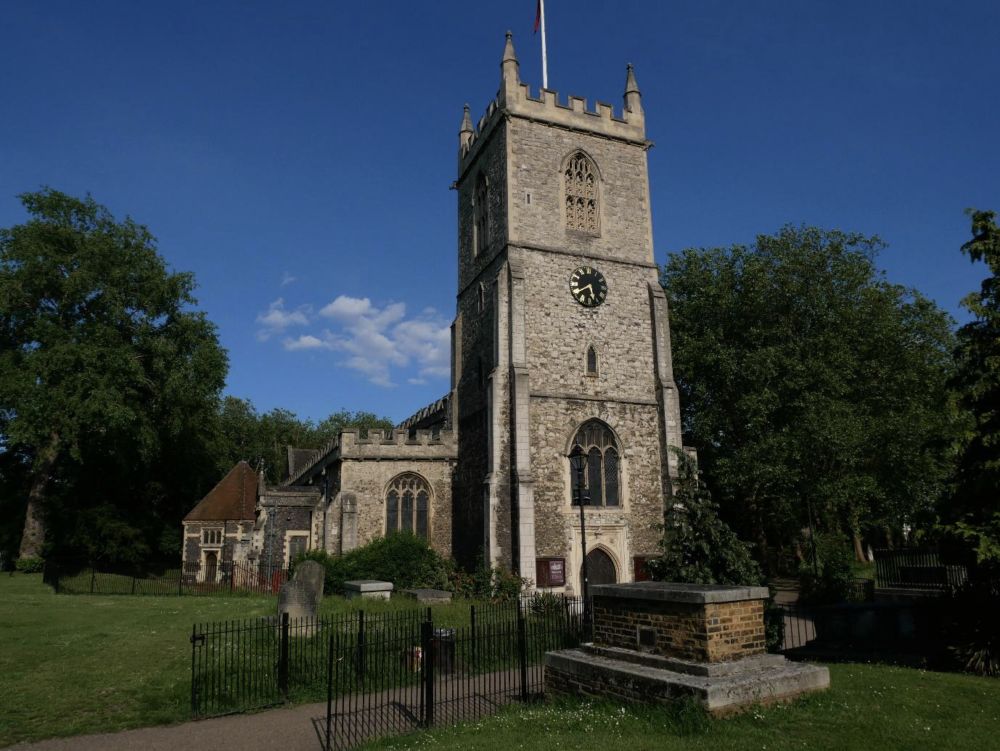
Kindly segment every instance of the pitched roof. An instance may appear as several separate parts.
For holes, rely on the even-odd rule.
[[[258,487],[258,479],[252,468],[245,461],[241,461],[184,517],[184,521],[252,520],[257,501]]]

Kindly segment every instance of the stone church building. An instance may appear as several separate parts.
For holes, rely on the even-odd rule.
[[[544,89],[534,94],[519,78],[519,65],[509,32],[502,59],[500,91],[474,126],[466,105],[460,132],[455,189],[458,202],[458,305],[452,328],[451,390],[443,399],[415,414],[388,435],[345,430],[319,452],[289,449],[286,479],[278,487],[246,482],[248,467],[234,469],[244,481],[229,481],[230,502],[212,502],[214,490],[185,518],[185,562],[204,561],[207,553],[231,560],[261,561],[262,555],[283,566],[300,549],[319,548],[342,554],[390,530],[410,530],[426,538],[437,551],[468,565],[481,555],[530,579],[538,587],[573,593],[580,592],[581,533],[568,454],[577,443],[585,451],[586,534],[591,582],[633,581],[645,557],[656,553],[664,506],[678,468],[670,446],[681,446],[680,408],[672,371],[667,307],[654,261],[645,124],[640,91],[629,65],[621,112],[600,101],[590,110],[585,99]]]

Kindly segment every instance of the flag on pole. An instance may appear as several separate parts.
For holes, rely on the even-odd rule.
[[[536,17],[534,27],[534,33],[537,33],[540,27],[541,21],[542,11],[541,4],[541,0],[538,0],[537,4],[536,13]]]

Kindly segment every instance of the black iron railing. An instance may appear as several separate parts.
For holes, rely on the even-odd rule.
[[[273,706],[291,699],[300,702],[328,700],[328,742],[332,748],[349,748],[381,735],[483,715],[510,701],[523,701],[541,693],[543,686],[542,663],[546,651],[578,645],[582,627],[581,599],[533,595],[508,603],[472,603],[468,608],[418,609],[380,613],[360,611],[306,619],[270,618],[196,625],[191,632],[191,708],[194,719]]]
[[[967,581],[968,572],[965,566],[943,564],[936,550],[928,549],[908,548],[895,550],[884,549],[874,550],[877,582],[880,588],[910,589],[935,589],[944,590],[962,586]]]
[[[81,567],[65,568],[53,563],[46,564],[42,580],[60,594],[139,595],[183,595],[256,594],[267,595],[276,594],[289,577],[288,570],[269,569],[259,564],[224,562],[216,566],[202,567],[197,564],[186,564],[180,569],[154,571],[124,566],[103,568],[93,567]]]

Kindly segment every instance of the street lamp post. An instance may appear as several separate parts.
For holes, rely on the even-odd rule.
[[[580,445],[576,444],[571,451],[569,457],[571,466],[576,476],[576,499],[580,512],[581,534],[582,566],[583,624],[584,638],[585,642],[590,636],[592,624],[592,615],[589,594],[589,587],[584,505],[589,505],[589,496],[584,493],[583,473],[587,460],[587,456]]]

